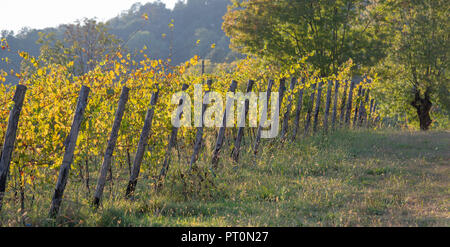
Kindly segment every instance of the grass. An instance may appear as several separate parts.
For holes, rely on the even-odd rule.
[[[105,191],[105,198],[100,209],[95,212],[89,205],[92,195],[88,194],[82,182],[71,177],[60,216],[55,220],[47,218],[53,184],[40,187],[39,193],[34,193],[33,205],[27,200],[25,211],[21,212],[19,203],[8,193],[0,218],[2,226],[217,226],[450,226],[450,132],[407,132],[395,130],[340,130],[328,135],[319,135],[303,138],[293,143],[265,142],[257,156],[253,155],[248,145],[244,146],[239,165],[234,164],[229,157],[228,148],[223,155],[217,177],[210,176],[207,169],[209,162],[207,156],[199,162],[199,167],[191,176],[186,171],[186,165],[174,161],[164,186],[161,190],[155,191],[150,174],[144,174],[139,182],[136,197],[131,201],[123,199],[127,175],[126,168]]]

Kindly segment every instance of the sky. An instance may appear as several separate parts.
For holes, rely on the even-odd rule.
[[[99,21],[105,21],[116,16],[125,10],[129,9],[133,3],[139,2],[143,4],[147,2],[152,2],[155,0],[0,0],[0,30],[12,30],[16,33],[23,27],[39,29],[47,27],[55,27],[61,24],[73,23],[76,19],[81,19],[85,17],[90,18],[96,17]],[[161,0],[167,7],[172,8],[178,0]]]

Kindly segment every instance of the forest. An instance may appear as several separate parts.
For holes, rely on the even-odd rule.
[[[448,73],[450,5],[444,0],[230,0],[186,0],[169,9],[160,1],[133,5],[118,16],[105,22],[84,18],[74,23],[41,30],[23,28],[20,32],[2,31],[0,41],[0,226],[449,226],[450,86]],[[194,119],[199,113],[202,122],[209,116],[215,126],[174,126],[173,118]],[[181,92],[193,99],[199,95],[202,100],[191,105],[185,98],[173,98]],[[275,136],[267,137],[264,133],[279,124]],[[242,96],[238,93],[259,95],[258,100]],[[228,116],[237,121],[228,124]]]

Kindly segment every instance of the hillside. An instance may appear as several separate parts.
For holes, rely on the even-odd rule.
[[[238,55],[229,49],[229,39],[222,30],[222,16],[226,13],[230,0],[190,0],[185,3],[179,2],[172,10],[167,8],[164,3],[159,2],[149,3],[142,5],[138,3],[131,6],[129,10],[124,10],[122,14],[106,22],[107,30],[121,41],[130,52],[137,53],[136,59],[142,58],[144,54],[154,59],[165,59],[170,57],[175,65],[190,59],[195,55],[208,59],[214,62],[226,62],[233,61]],[[65,30],[63,24],[57,28],[49,28],[41,30],[32,30],[25,28],[16,34],[6,30],[1,31],[0,38],[6,38],[10,46],[10,52],[0,52],[0,58],[9,57],[10,64],[0,60],[0,69],[19,71],[21,59],[17,51],[24,51],[38,57],[40,45],[36,43],[39,38],[39,33],[47,34],[54,33],[56,38],[62,40]],[[136,52],[145,46],[149,47],[142,55]],[[8,76],[8,82],[16,83],[18,79],[14,77]],[[142,18],[143,14],[148,14],[148,21]],[[169,27],[170,22],[174,24],[173,32]],[[215,49],[211,49],[211,44],[215,44]]]

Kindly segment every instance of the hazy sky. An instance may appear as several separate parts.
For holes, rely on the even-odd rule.
[[[22,27],[38,28],[55,27],[61,24],[71,23],[78,19],[85,17],[91,18],[96,17],[102,22],[116,16],[125,10],[129,9],[133,3],[139,2],[144,4],[147,2],[152,2],[155,0],[0,0],[0,30],[12,30],[17,33]],[[167,7],[172,8],[178,0],[161,0]]]

